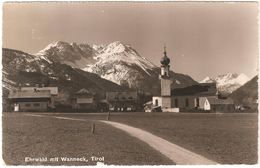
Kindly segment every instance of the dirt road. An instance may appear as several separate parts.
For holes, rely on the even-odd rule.
[[[204,157],[190,151],[172,143],[141,129],[140,129],[123,124],[115,122],[107,121],[100,121],[110,125],[111,125],[128,133],[132,136],[133,136],[145,142],[158,151],[169,158],[174,162],[177,164],[182,165],[206,165],[219,164],[216,162],[208,159]]]

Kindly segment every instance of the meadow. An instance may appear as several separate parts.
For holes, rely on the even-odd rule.
[[[86,155],[90,156],[95,154],[105,156],[105,164],[132,165],[139,165],[146,164],[151,165],[174,164],[160,153],[154,150],[145,143],[117,129],[99,122],[97,120],[107,120],[107,113],[90,114],[88,113],[42,113],[43,117],[29,117],[22,114],[8,113],[3,116],[3,146],[4,160],[9,163],[27,164],[23,162],[23,157],[29,154],[33,155],[48,155],[49,157],[57,155],[76,155],[81,156]],[[257,145],[258,113],[253,113],[248,114],[240,113],[226,113],[228,114],[216,113],[197,114],[189,113],[110,113],[110,121],[119,122],[145,130],[189,150],[222,164],[253,164],[257,163]],[[76,118],[85,120],[85,122],[79,121],[58,120],[52,116]],[[96,127],[94,136],[91,132],[93,121]],[[72,162],[72,165],[83,164],[79,162],[76,163]],[[95,164],[92,161],[87,164]]]

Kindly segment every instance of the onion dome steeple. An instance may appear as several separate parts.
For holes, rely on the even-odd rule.
[[[166,46],[164,46],[164,57],[162,57],[160,63],[161,61],[162,66],[168,66],[170,62],[170,60],[167,56],[166,50]]]

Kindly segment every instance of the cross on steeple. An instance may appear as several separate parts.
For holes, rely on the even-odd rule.
[[[166,45],[164,43],[164,56],[168,56],[166,54]]]

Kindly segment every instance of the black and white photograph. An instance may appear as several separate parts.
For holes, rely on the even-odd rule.
[[[2,3],[2,71],[2,161],[5,166],[98,166],[102,165],[137,166],[152,165],[156,166],[169,165],[258,165],[258,115],[259,19],[259,6],[258,1],[106,1],[7,1]]]

